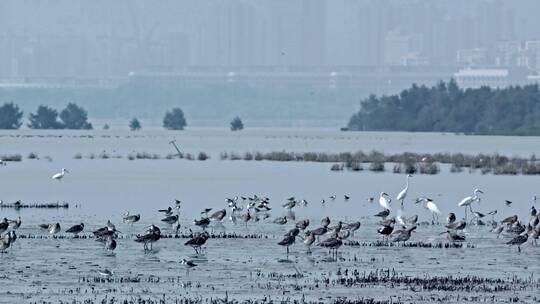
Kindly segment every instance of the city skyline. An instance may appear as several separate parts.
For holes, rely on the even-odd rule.
[[[540,38],[533,30],[540,25],[533,12],[535,8],[540,9],[540,3],[523,0],[519,6],[496,0],[442,2],[421,0],[404,2],[394,0],[372,1],[335,0],[330,6],[326,0],[260,1],[231,0],[180,1],[116,1],[112,3],[105,1],[58,1],[46,4],[33,0],[18,1],[8,0],[0,3],[0,62],[0,77],[8,78],[25,77],[126,77],[130,72],[153,71],[177,71],[186,67],[209,66],[226,67],[289,66],[387,66],[524,67],[540,71]]]

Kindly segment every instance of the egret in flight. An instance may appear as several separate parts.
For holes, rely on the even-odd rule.
[[[52,178],[52,179],[56,180],[60,180],[59,181],[63,178],[66,173],[69,173],[69,171],[68,171],[64,168],[61,169],[63,170],[59,173],[53,175]]]
[[[404,201],[407,195],[409,187],[409,178],[413,176],[410,174],[408,174],[406,180],[406,186],[397,196],[397,200],[400,201],[401,201],[401,207],[403,208]]]
[[[465,197],[463,200],[458,203],[458,206],[463,207],[464,205],[465,209],[465,218],[467,218],[467,207],[469,207],[470,211],[473,212],[471,204],[476,201],[480,202],[480,197],[477,195],[484,192],[479,189],[475,189],[472,196]]]

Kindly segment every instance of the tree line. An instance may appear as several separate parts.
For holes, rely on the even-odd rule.
[[[27,126],[31,129],[68,129],[89,130],[94,128],[88,120],[88,114],[86,110],[80,106],[74,103],[70,103],[60,112],[53,108],[45,105],[40,105],[35,112],[28,115],[28,121]],[[5,103],[0,107],[0,129],[19,129],[23,124],[23,111],[15,104],[11,102]],[[183,130],[187,125],[186,119],[181,108],[175,107],[165,113],[163,120],[163,127],[170,130]],[[235,131],[244,129],[243,123],[239,117],[235,117],[231,122],[231,130]],[[136,117],[130,120],[128,127],[133,131],[141,130],[142,126],[140,122]],[[108,124],[103,127],[108,130]]]
[[[348,126],[348,130],[371,131],[454,132],[474,134],[511,135],[540,135],[540,91],[538,85],[512,86],[500,89],[485,87],[474,89],[460,89],[453,79],[448,82],[441,82],[432,87],[414,85],[398,94],[386,96],[377,96],[373,95],[362,101],[360,110],[351,117]]]

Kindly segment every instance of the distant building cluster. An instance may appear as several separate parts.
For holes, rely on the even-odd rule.
[[[191,79],[194,84],[219,78],[229,81],[269,82],[294,81],[337,87],[357,84],[364,87],[377,83],[374,89],[415,82],[422,83],[455,77],[464,86],[521,84],[537,82],[540,66],[540,22],[535,12],[540,11],[540,1],[524,0],[518,4],[501,0],[457,1],[337,0],[265,0],[261,1],[239,0],[161,1],[157,3],[131,0],[61,1],[45,4],[38,0],[0,2],[0,86],[113,86],[136,78],[153,76],[164,81],[167,77]]]

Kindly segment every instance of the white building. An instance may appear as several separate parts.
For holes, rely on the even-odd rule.
[[[468,68],[460,70],[453,75],[459,87],[464,88],[479,88],[483,86],[488,86],[494,88],[501,88],[505,87],[509,85],[509,71],[506,69],[475,69]]]

